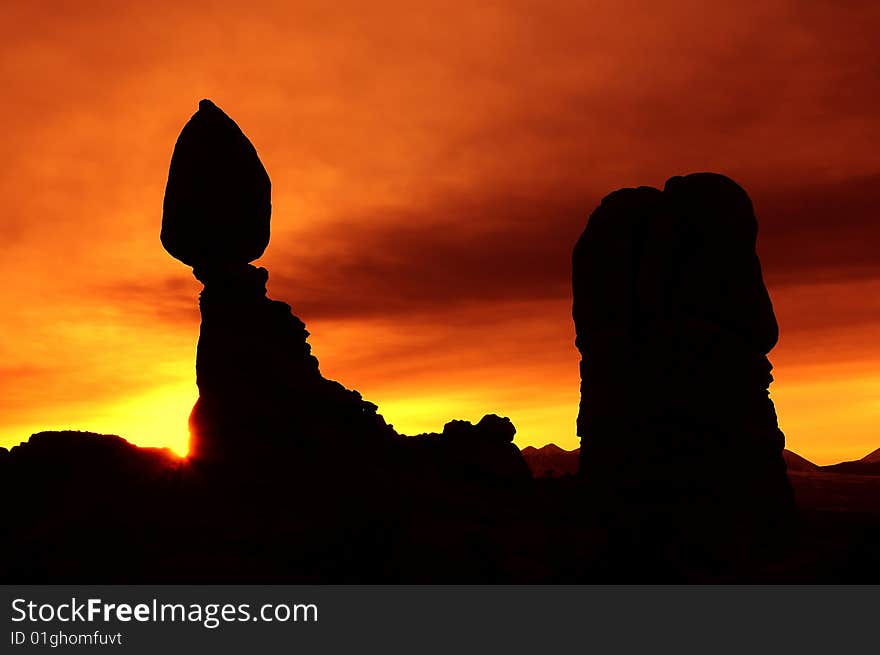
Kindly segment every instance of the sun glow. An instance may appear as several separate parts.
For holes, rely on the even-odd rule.
[[[189,445],[188,418],[198,394],[193,382],[165,386],[151,390],[141,395],[126,399],[99,412],[90,424],[87,420],[83,428],[98,432],[117,433],[139,446],[166,447],[183,458],[187,455]]]
[[[836,370],[832,367],[796,367],[788,372],[781,368],[771,389],[771,393],[779,413],[780,425],[786,435],[786,447],[800,454],[806,453],[814,463],[822,465],[860,458],[868,453],[877,439],[876,425],[880,425],[880,403],[876,400],[880,394],[880,376],[862,365],[855,370]],[[866,425],[875,427],[866,431]]]
[[[570,249],[599,199],[613,189],[640,184],[660,185],[671,175],[703,169],[730,174],[752,194],[761,224],[759,251],[781,328],[771,391],[790,448],[819,464],[860,457],[877,448],[880,279],[875,251],[880,119],[871,111],[880,88],[873,62],[877,3],[818,3],[809,11],[779,0],[713,7],[713,24],[725,26],[723,39],[709,29],[694,0],[631,11],[625,2],[595,0],[585,22],[583,3],[471,3],[450,11],[447,3],[263,2],[259,10],[226,0],[218,12],[167,0],[146,3],[45,3],[10,0],[2,5],[0,56],[5,94],[0,116],[4,126],[0,274],[0,446],[11,447],[38,431],[75,429],[117,434],[136,444],[187,452],[187,419],[196,396],[194,369],[200,283],[162,249],[159,238],[163,191],[174,141],[200,98],[211,98],[237,121],[252,140],[272,180],[272,241],[261,264],[270,270],[269,296],[287,302],[307,324],[323,374],[361,392],[402,433],[437,431],[453,417],[475,421],[488,412],[510,417],[517,429],[516,444],[577,446],[578,360],[571,321]]]
[[[140,447],[167,448],[180,457],[186,457],[189,448],[188,418],[198,394],[193,383],[179,383],[156,388],[142,394],[122,399],[110,405],[97,405],[90,411],[70,411],[66,419],[17,426],[10,429],[8,434],[16,438],[7,445],[12,446],[19,441],[26,441],[31,434],[43,431],[74,430],[117,435]]]

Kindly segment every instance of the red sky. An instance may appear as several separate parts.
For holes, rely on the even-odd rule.
[[[257,147],[273,182],[273,239],[260,263],[270,270],[270,296],[288,301],[307,324],[324,374],[362,392],[402,432],[438,430],[448,418],[477,419],[488,411],[508,415],[518,427],[517,443],[574,446],[579,374],[570,313],[569,262],[572,245],[601,196],[621,186],[660,185],[671,175],[703,170],[727,173],[751,192],[761,226],[759,250],[782,330],[771,391],[791,448],[820,464],[856,458],[880,446],[880,269],[876,212],[880,199],[880,74],[880,6],[873,2],[768,1],[718,4],[644,1],[459,3],[134,2],[42,3],[7,1],[0,10],[0,73],[4,88],[0,236],[7,252],[0,262],[0,445],[13,445],[39,429],[76,428],[118,433],[138,443],[186,448],[186,419],[193,400],[198,282],[158,244],[162,197],[174,139],[203,96],[211,98],[238,122]]]

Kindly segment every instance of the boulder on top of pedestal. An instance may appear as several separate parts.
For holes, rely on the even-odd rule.
[[[235,122],[209,100],[201,100],[198,110],[180,132],[172,157],[164,200],[161,234],[161,243],[172,256],[193,267],[211,268],[250,263],[262,255],[269,242],[271,205],[269,177],[254,147]]]

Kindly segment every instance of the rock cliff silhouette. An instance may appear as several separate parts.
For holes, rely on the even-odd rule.
[[[266,297],[267,270],[252,265],[270,243],[271,183],[254,147],[234,122],[206,99],[181,133],[172,157],[160,236],[167,251],[190,267],[204,286],[199,301],[202,316],[196,365],[199,398],[191,414],[192,452],[184,461],[165,451],[135,447],[119,437],[76,432],[41,433],[9,451],[0,448],[0,495],[12,501],[0,529],[0,581],[30,583],[400,583],[768,581],[880,581],[880,534],[876,530],[876,505],[866,483],[847,487],[862,513],[822,520],[821,543],[810,560],[742,560],[737,551],[750,534],[762,539],[792,516],[793,506],[774,407],[768,396],[771,367],[767,357],[779,334],[755,249],[757,222],[746,192],[724,176],[702,174],[670,179],[662,191],[645,187],[615,192],[594,212],[573,253],[574,317],[581,359],[580,454],[549,448],[527,451],[537,471],[569,472],[578,457],[580,473],[534,479],[513,440],[515,429],[510,420],[490,413],[478,422],[449,421],[440,433],[401,436],[361,394],[322,376],[304,325],[287,304]],[[802,467],[793,477],[814,501],[840,477]]]
[[[240,468],[243,459],[257,460],[264,466],[293,457],[321,460],[321,453],[343,451],[354,469],[412,466],[454,476],[486,475],[528,479],[529,471],[511,440],[515,431],[511,423],[489,415],[475,426],[458,421],[433,438],[403,439],[360,394],[324,377],[307,341],[309,332],[287,304],[266,298],[267,269],[252,266],[250,262],[262,255],[270,240],[271,183],[254,147],[233,120],[209,100],[202,100],[196,113],[183,128],[173,151],[164,201],[161,242],[170,254],[191,267],[204,288],[198,300],[202,317],[195,370],[200,395],[191,416],[191,458],[215,464],[228,462]]]
[[[581,476],[592,494],[610,506],[637,514],[652,506],[664,523],[678,519],[706,525],[706,517],[741,529],[743,522],[775,525],[792,517],[794,506],[783,457],[784,437],[768,392],[772,367],[766,355],[778,340],[778,327],[756,253],[757,221],[748,194],[732,180],[719,174],[701,173],[668,179],[663,190],[645,187],[618,190],[605,198],[591,216],[573,251],[573,314],[581,360],[581,400],[577,423],[581,444]]]
[[[428,433],[404,438],[400,443],[407,445],[409,465],[420,468],[423,474],[429,476],[438,472],[456,471],[458,476],[474,480],[528,480],[532,474],[522,452],[512,443],[516,430],[509,418],[490,414],[485,416],[476,424],[461,420],[454,420],[447,423],[441,433]]]

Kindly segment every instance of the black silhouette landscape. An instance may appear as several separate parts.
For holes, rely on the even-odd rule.
[[[729,178],[707,173],[671,178],[662,191],[645,187],[614,192],[594,212],[573,254],[574,319],[581,355],[580,451],[516,448],[512,421],[490,411],[476,424],[451,419],[438,434],[402,435],[386,422],[376,405],[322,374],[305,326],[286,303],[266,297],[267,270],[252,265],[269,244],[272,186],[255,149],[233,120],[205,99],[181,133],[172,157],[162,219],[161,244],[203,283],[196,376],[200,395],[190,418],[191,454],[183,461],[168,451],[135,447],[119,437],[79,432],[42,432],[0,456],[0,483],[11,502],[2,535],[6,547],[0,577],[7,582],[503,583],[642,582],[864,582],[880,580],[880,457],[820,468],[786,450],[769,392],[771,366],[767,357],[779,334],[755,249],[757,222],[747,193]]]
[[[537,478],[565,476],[578,474],[580,458],[580,449],[565,450],[551,443],[539,448],[529,446],[522,449],[522,454],[533,476]],[[824,471],[835,471],[848,464],[871,464],[874,460],[870,459],[877,456],[873,452],[861,460],[826,466],[820,466],[785,448],[782,453],[788,473],[810,473]],[[872,470],[877,472],[873,474],[880,474],[880,469],[865,466],[863,474],[870,475]]]

